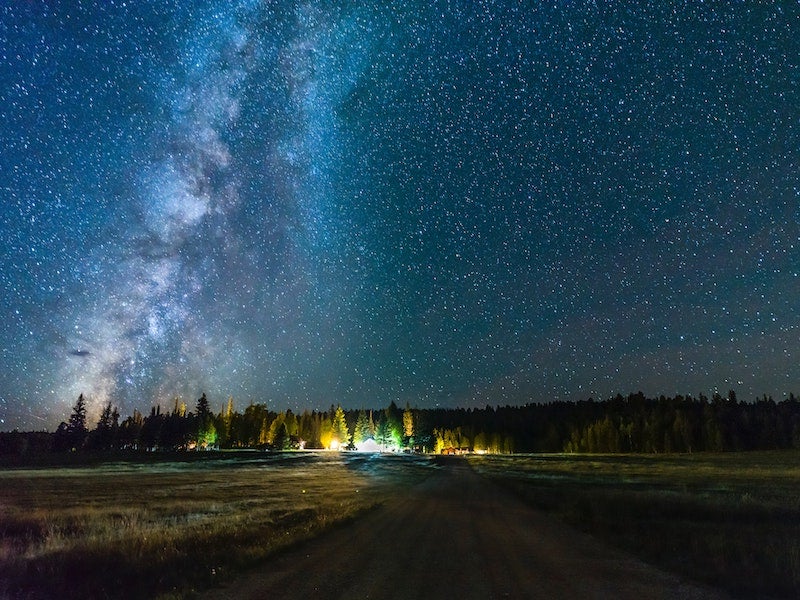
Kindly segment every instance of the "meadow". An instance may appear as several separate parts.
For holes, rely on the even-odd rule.
[[[78,461],[71,454],[61,465],[15,466],[0,469],[0,598],[187,598],[265,562],[271,554],[332,527],[347,527],[349,522],[430,475],[440,464],[435,458],[412,455],[382,455],[328,452],[218,452],[139,456],[134,459]],[[634,455],[471,455],[466,458],[475,471],[513,490],[529,503],[590,534],[668,570],[743,597],[793,598],[800,596],[800,453],[791,451],[711,454]]]
[[[196,453],[169,460],[155,456],[145,459],[70,466],[1,469],[0,481],[0,598],[184,598],[253,566],[274,551],[315,535],[327,527],[344,524],[430,473],[430,460],[415,456],[314,453],[251,453]]]
[[[727,591],[736,597],[800,598],[800,453],[792,451],[709,454],[651,455],[552,455],[472,456],[468,459],[476,471],[507,486],[535,506],[592,535],[666,569]]]

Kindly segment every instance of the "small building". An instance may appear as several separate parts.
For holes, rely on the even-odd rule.
[[[461,447],[455,448],[457,447],[450,446],[441,450],[441,455],[463,455],[471,453],[471,449],[468,447]]]

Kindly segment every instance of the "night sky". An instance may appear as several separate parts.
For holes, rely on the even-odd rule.
[[[800,392],[800,10],[798,2],[527,2],[505,1],[335,2],[147,0],[60,1],[15,0],[0,6],[0,429],[54,429],[84,392],[93,414],[109,400],[125,415],[181,396],[191,408],[204,390],[217,411],[231,394],[237,408],[263,401],[275,410],[398,405],[462,407],[599,398],[640,390],[651,396],[736,391],[740,399]]]

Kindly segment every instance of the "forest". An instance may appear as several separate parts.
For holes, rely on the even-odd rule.
[[[76,451],[123,451],[138,452],[237,449],[250,448],[277,451],[308,449],[329,449],[429,453],[521,453],[544,452],[588,453],[690,453],[800,448],[800,401],[793,394],[778,402],[766,396],[751,402],[739,401],[732,390],[726,394],[648,398],[640,392],[600,401],[557,402],[514,406],[461,409],[399,407],[393,402],[384,409],[347,410],[335,405],[326,411],[275,412],[262,403],[251,403],[240,412],[231,397],[215,413],[204,393],[191,410],[178,398],[168,411],[155,405],[147,416],[137,411],[123,419],[112,404],[105,405],[96,424],[88,423],[85,397],[78,397],[68,421],[62,422],[55,432],[0,432],[0,455]]]

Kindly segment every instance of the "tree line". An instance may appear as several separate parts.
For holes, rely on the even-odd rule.
[[[640,392],[601,401],[592,400],[464,409],[399,408],[394,402],[384,409],[346,410],[333,404],[328,411],[275,412],[262,403],[251,403],[240,412],[230,397],[218,413],[213,411],[204,393],[191,410],[178,398],[168,411],[155,405],[147,416],[137,411],[123,420],[110,402],[104,407],[93,429],[87,422],[85,397],[79,397],[67,422],[62,422],[55,432],[0,432],[0,454],[21,454],[38,451],[183,451],[209,449],[259,448],[280,451],[294,449],[357,449],[375,451],[407,451],[431,453],[483,452],[656,453],[800,448],[800,402],[793,394],[779,402],[765,396],[752,402],[740,402],[732,390],[725,396],[684,396],[649,398]]]

